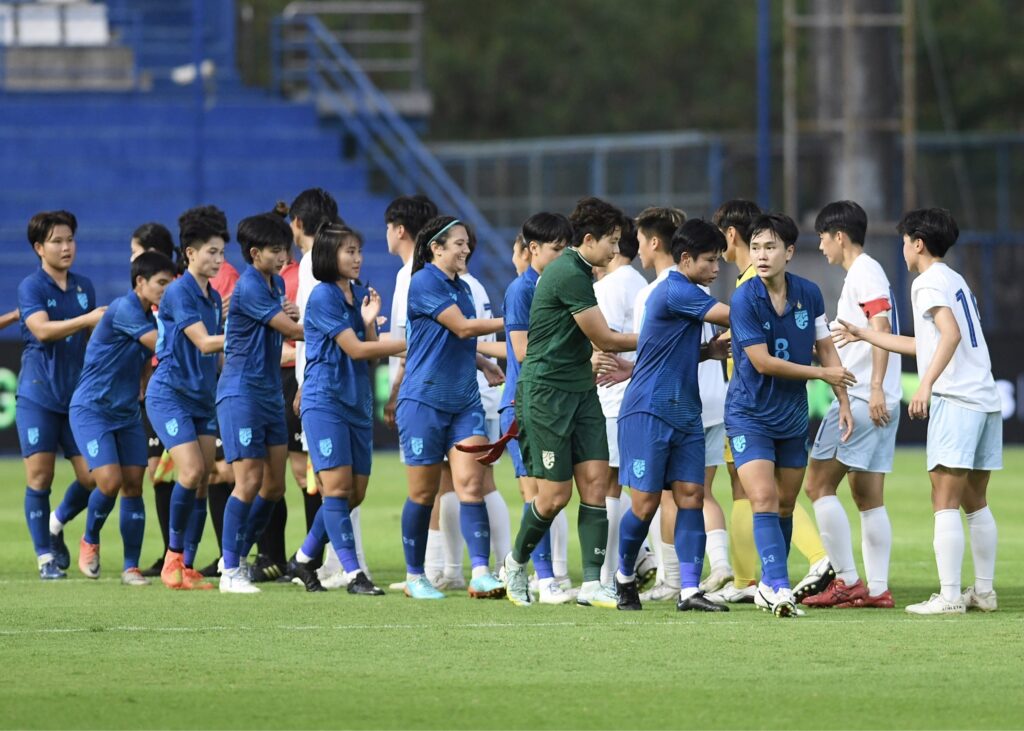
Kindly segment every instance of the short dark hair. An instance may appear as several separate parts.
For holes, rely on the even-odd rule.
[[[571,243],[576,246],[582,243],[587,234],[599,239],[613,232],[616,228],[624,229],[625,217],[621,210],[607,202],[595,197],[588,197],[580,200],[568,218],[573,227],[573,239]]]
[[[65,210],[39,212],[31,217],[27,229],[27,235],[30,245],[34,247],[36,243],[44,244],[56,226],[63,225],[68,226],[74,235],[77,229],[77,219],[73,214]]]
[[[354,239],[361,249],[363,242],[363,238],[359,232],[341,224],[329,224],[320,227],[315,236],[313,246],[310,253],[313,277],[319,281],[331,283],[337,282],[341,277],[337,262],[338,256],[338,250],[346,241]]]
[[[416,239],[413,255],[412,273],[417,272],[433,260],[430,244],[434,243],[445,244],[450,236],[452,228],[456,225],[466,225],[461,221],[452,216],[436,216],[428,221],[419,232]]]
[[[171,232],[163,225],[156,222],[151,222],[140,225],[132,234],[132,239],[137,241],[144,251],[156,251],[171,259],[175,257],[175,249]]]
[[[216,236],[221,238],[226,242],[231,241],[226,216],[222,210],[212,205],[206,205],[192,208],[184,212],[178,219],[179,227],[179,240],[182,264],[187,266],[188,258],[186,252],[187,248],[196,248]]]
[[[928,208],[913,210],[905,213],[897,226],[898,234],[908,236],[912,239],[921,239],[924,243],[925,247],[932,256],[940,258],[956,243],[959,236],[959,229],[955,220],[949,211],[943,208]]]
[[[635,220],[637,228],[648,237],[656,237],[668,247],[670,246],[675,232],[687,219],[685,213],[680,209],[668,207],[648,207],[641,211]]]
[[[671,249],[674,262],[679,263],[684,253],[688,253],[695,260],[699,255],[707,253],[721,253],[726,250],[727,244],[724,233],[718,226],[703,219],[691,219],[684,222],[674,233],[671,239]]]
[[[786,247],[794,246],[799,235],[799,230],[793,219],[785,214],[777,212],[771,212],[759,215],[750,226],[750,241],[761,231],[768,231],[779,237]]]
[[[725,231],[731,226],[735,228],[743,243],[748,245],[753,235],[751,227],[754,221],[761,213],[761,209],[752,201],[741,199],[733,199],[724,203],[717,209],[712,218],[712,223]]]
[[[819,234],[828,233],[833,236],[840,231],[846,234],[852,242],[863,245],[866,237],[867,223],[867,214],[861,206],[854,201],[844,200],[829,203],[820,211],[815,220],[815,232]]]
[[[418,194],[411,196],[401,196],[393,200],[388,206],[385,212],[385,224],[402,225],[414,241],[426,223],[438,215],[437,205],[425,195]]]
[[[298,220],[302,222],[303,232],[307,235],[314,236],[316,232],[325,221],[344,224],[338,214],[338,206],[334,197],[328,192],[321,188],[311,188],[303,191],[295,198],[288,210],[288,215],[293,221]]]
[[[636,257],[639,248],[638,233],[637,228],[632,220],[626,217],[623,221],[618,247],[618,254],[626,258],[631,262]]]
[[[540,212],[532,215],[522,224],[521,234],[527,246],[531,241],[543,243],[563,242],[567,244],[573,240],[573,228],[567,217],[560,213]]]
[[[243,257],[247,263],[253,264],[251,249],[263,249],[277,247],[287,250],[293,243],[291,230],[286,222],[278,214],[270,212],[248,217],[241,220],[238,225],[237,232],[237,237]]]
[[[528,247],[529,243],[525,237],[522,231],[519,231],[516,235],[513,241],[513,249],[518,252]]]
[[[135,258],[131,263],[131,281],[133,290],[139,277],[149,280],[158,274],[165,272],[170,274],[172,279],[177,273],[177,267],[171,258],[154,249],[146,251]]]

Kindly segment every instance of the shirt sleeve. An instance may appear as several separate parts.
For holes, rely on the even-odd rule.
[[[583,272],[575,273],[561,281],[557,295],[562,304],[574,315],[598,305],[592,281]]]
[[[718,302],[712,297],[695,286],[688,285],[672,287],[668,293],[667,304],[669,312],[679,318],[684,319],[703,320],[704,315]]]
[[[263,324],[267,324],[275,315],[282,311],[282,305],[270,289],[264,286],[250,286],[248,282],[239,282],[236,286],[232,298],[232,303],[238,302],[239,312]],[[273,286],[276,292],[277,286],[276,280]]]
[[[311,326],[324,333],[326,337],[332,340],[339,334],[347,329],[353,329],[352,321],[346,309],[341,306],[335,306],[331,299],[319,291],[315,291],[311,296],[308,304],[307,315]]]
[[[410,283],[408,299],[408,310],[410,317],[414,314],[435,319],[443,312],[457,303],[450,294],[445,283],[426,271],[423,275],[419,276],[414,275]]]
[[[741,348],[756,344],[767,343],[766,335],[756,311],[754,302],[747,294],[748,287],[739,289],[733,299],[730,315],[730,325],[732,332],[732,339]]]
[[[914,300],[916,309],[922,313],[923,317],[929,319],[933,319],[931,312],[932,309],[938,307],[947,307],[952,308],[952,304],[947,294],[940,289],[932,287],[920,287],[914,293]]]
[[[113,330],[137,341],[147,333],[156,329],[156,325],[152,322],[140,308],[133,306],[129,300],[122,300],[117,304],[117,308],[113,315],[112,326]]]
[[[526,295],[528,290],[521,282],[516,282],[509,288],[504,305],[505,327],[507,331],[527,331],[529,327],[530,303]]]
[[[828,324],[823,296],[818,285],[813,285],[810,301],[815,329],[815,341],[830,337],[830,330]]]
[[[197,322],[201,321],[201,314],[198,308],[198,303],[191,293],[184,291],[186,287],[182,286],[167,290],[162,307],[170,310],[175,323],[180,330],[184,330]]]
[[[46,293],[36,280],[36,277],[24,279],[19,285],[18,290],[18,306],[21,319],[23,321],[36,312],[46,310]]]

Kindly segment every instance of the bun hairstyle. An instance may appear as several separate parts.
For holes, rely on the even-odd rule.
[[[465,223],[452,216],[437,216],[427,221],[417,236],[413,256],[412,273],[417,272],[427,264],[433,261],[432,244],[436,243],[443,246],[449,239],[453,228],[457,225],[462,225],[469,231]]]

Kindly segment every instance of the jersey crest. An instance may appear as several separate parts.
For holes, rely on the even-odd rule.
[[[88,309],[88,297],[86,293],[79,291],[77,294],[77,300],[82,310]]]
[[[809,323],[809,314],[807,310],[800,309],[795,312],[794,319],[797,327],[802,330],[806,329]]]

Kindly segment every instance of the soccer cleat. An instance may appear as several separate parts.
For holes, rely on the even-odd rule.
[[[407,597],[420,600],[437,600],[444,599],[445,595],[436,589],[424,575],[420,575],[415,579],[411,581],[407,580],[404,592]]]
[[[680,598],[676,605],[677,611],[729,612],[729,606],[714,602],[706,598],[704,591],[698,591],[695,593],[691,594],[685,598]]]
[[[121,574],[121,584],[127,586],[146,586],[151,584],[150,579],[144,576],[141,570],[135,566],[124,570]]]
[[[645,591],[653,587],[657,578],[657,571],[658,565],[656,555],[649,549],[644,549],[641,552],[635,565],[635,574],[637,578],[638,590]]]
[[[386,593],[378,587],[368,578],[364,572],[360,570],[356,574],[347,584],[347,592],[354,595],[375,596],[380,596]]]
[[[249,567],[250,580],[254,583],[261,583],[274,581],[286,573],[286,566],[275,562],[267,556],[263,554],[258,554],[254,564]]]
[[[184,567],[182,575],[182,584],[180,588],[184,590],[211,590],[215,587],[206,580],[202,573],[190,567]]]
[[[731,570],[721,569],[710,571],[706,579],[700,583],[698,588],[705,593],[710,593],[719,591],[725,586],[733,581],[734,576]]]
[[[79,548],[80,550],[78,561],[78,566],[80,570],[87,578],[94,579],[98,579],[100,574],[100,561],[99,544],[92,544],[87,542],[82,537]]]
[[[183,559],[183,554],[181,553],[168,550],[165,556],[160,576],[162,582],[167,588],[176,589],[180,589],[182,585],[184,568]]]
[[[389,585],[389,589],[395,591],[404,591],[407,582],[403,581],[393,582]],[[336,587],[326,587],[329,588],[338,588]]]
[[[223,569],[221,575],[219,585],[219,592],[224,593],[251,594],[260,593],[260,589],[251,583],[246,567],[240,566],[233,569]]]
[[[321,592],[326,591],[320,580],[316,570],[308,563],[305,564],[297,562],[294,558],[288,562],[287,573],[294,577],[293,582],[303,586],[307,592]]]
[[[51,552],[58,567],[62,570],[67,570],[70,565],[70,553],[64,538],[63,529],[56,534],[50,533],[50,544]]]
[[[432,585],[440,591],[459,591],[468,588],[465,579],[460,575],[440,575],[431,580]]]
[[[638,576],[634,580],[626,582],[621,582],[616,578],[615,582],[617,597],[616,608],[621,611],[638,611],[642,610],[642,605],[639,597]]]
[[[477,599],[499,599],[504,597],[506,592],[506,587],[496,576],[490,573],[486,573],[476,577],[471,580],[467,590],[470,597]]]
[[[511,552],[505,557],[504,564],[506,575],[506,598],[517,606],[529,607],[532,603],[532,597],[529,590],[527,571],[525,564],[520,564],[513,559]]]
[[[755,603],[755,598],[757,590],[757,584],[752,584],[742,589],[737,587],[731,582],[717,592],[707,592],[705,596],[711,601],[721,604],[746,604]]]
[[[39,565],[39,575],[41,579],[46,581],[64,579],[67,577],[65,572],[61,570],[54,559],[48,561]]]
[[[141,570],[141,574],[145,577],[160,577],[164,561],[163,557],[159,557],[150,567]]]
[[[928,600],[907,606],[906,611],[911,614],[924,615],[966,614],[966,607],[962,596],[953,601],[947,600],[940,594],[932,594]]]
[[[807,575],[796,584],[792,591],[793,597],[797,602],[801,602],[804,598],[818,594],[825,590],[836,576],[834,569],[826,556],[811,566]]]
[[[778,618],[803,616],[804,612],[797,608],[795,599],[791,590],[787,587],[781,587],[777,590],[773,590],[767,585],[762,582],[757,585],[754,603],[764,611],[769,611]]]
[[[649,590],[640,594],[639,597],[641,601],[663,601],[677,598],[680,590],[679,587],[673,587],[663,582],[659,581]]]
[[[578,605],[614,609],[618,607],[618,597],[614,588],[600,583],[600,581],[591,581],[582,583],[576,599]]]
[[[825,590],[817,594],[805,597],[801,603],[808,607],[823,608],[834,607],[845,608],[855,606],[855,602],[859,599],[865,599],[869,594],[866,586],[860,578],[853,585],[848,585],[840,578],[835,578]]]
[[[992,612],[997,610],[997,596],[994,590],[984,593],[977,592],[973,586],[967,587],[962,596],[962,601],[967,609],[977,609],[984,612]]]
[[[881,594],[874,596],[868,595],[862,598],[856,599],[851,602],[836,605],[836,608],[880,608],[891,609],[895,607],[895,603],[890,591],[887,590]]]
[[[539,603],[551,605],[559,605],[568,603],[574,600],[578,591],[574,589],[565,590],[559,581],[551,579],[539,582],[538,594],[539,592]]]

